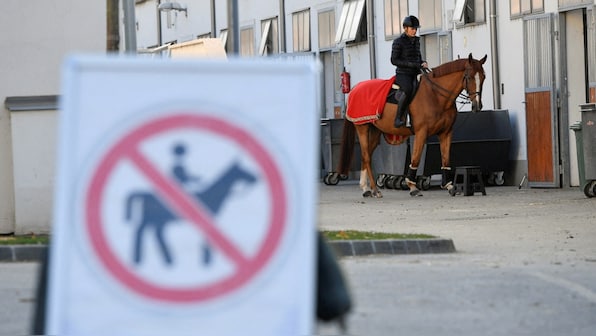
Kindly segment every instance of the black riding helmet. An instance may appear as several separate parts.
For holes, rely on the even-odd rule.
[[[403,26],[405,27],[420,28],[420,23],[417,17],[416,17],[412,15],[405,17],[403,21]]]

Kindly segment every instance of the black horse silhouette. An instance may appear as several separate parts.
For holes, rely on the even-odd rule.
[[[133,205],[141,204],[140,218],[134,218],[138,221],[134,241],[134,253],[133,258],[135,263],[138,264],[142,261],[142,248],[143,238],[147,229],[153,228],[155,236],[163,257],[167,264],[172,264],[172,257],[168,247],[164,239],[164,229],[168,223],[179,218],[177,214],[171,211],[167,205],[163,203],[159,197],[150,192],[140,191],[142,192],[134,192],[129,195],[126,202],[126,217],[127,221],[131,220]],[[238,163],[234,163],[212,184],[203,191],[192,193],[193,198],[203,204],[206,209],[208,209],[213,217],[217,215],[224,202],[230,195],[231,189],[236,183],[243,182],[250,184],[254,184],[257,180],[256,176],[245,170]],[[203,263],[208,264],[211,259],[211,250],[209,245],[206,241],[202,246],[203,254]]]

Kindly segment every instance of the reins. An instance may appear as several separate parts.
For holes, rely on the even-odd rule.
[[[429,76],[433,71],[429,69],[423,69],[422,77],[429,81],[432,91],[445,98],[449,99],[453,94],[453,92],[445,88],[434,81]],[[454,99],[454,105],[459,103],[463,105],[467,104],[471,104],[470,95],[464,94],[462,89]],[[468,86],[469,75],[466,70],[463,78],[466,82],[464,89]],[[481,92],[473,92],[476,94],[481,94]],[[457,98],[464,99],[459,101],[458,102]]]

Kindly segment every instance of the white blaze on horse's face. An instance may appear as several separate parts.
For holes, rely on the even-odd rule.
[[[478,112],[482,110],[482,89],[485,76],[482,70],[478,70],[472,76],[473,80],[468,80],[466,90],[469,96],[472,106],[472,112]]]
[[[477,72],[474,77],[474,80],[476,88],[475,93],[476,93],[472,102],[472,109],[476,112],[481,111],[482,109],[481,93],[482,87],[482,81],[483,81],[480,76],[480,72]]]

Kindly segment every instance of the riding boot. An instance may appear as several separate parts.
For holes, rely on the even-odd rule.
[[[404,126],[406,122],[402,120],[404,115],[405,109],[406,109],[405,102],[407,97],[406,93],[400,90],[396,90],[395,96],[398,106],[398,108],[396,116],[394,123],[394,127],[398,128]]]

